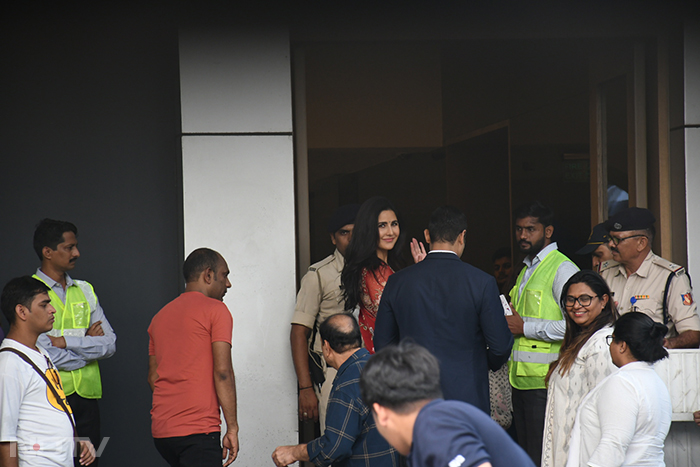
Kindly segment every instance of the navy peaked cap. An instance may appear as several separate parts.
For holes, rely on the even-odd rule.
[[[644,230],[653,226],[656,220],[653,214],[648,209],[636,207],[630,207],[619,212],[609,219],[605,224],[608,231],[612,232],[638,230]]]
[[[582,255],[586,255],[594,252],[600,245],[608,243],[609,239],[608,231],[605,226],[605,223],[600,223],[594,227],[590,235],[586,244],[580,249],[575,254]]]
[[[327,228],[329,233],[335,233],[344,226],[348,224],[354,224],[355,219],[359,210],[360,206],[359,204],[348,204],[340,207],[334,212],[328,222]]]

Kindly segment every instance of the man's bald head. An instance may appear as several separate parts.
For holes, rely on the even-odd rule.
[[[191,252],[186,259],[183,265],[183,275],[186,283],[194,282],[198,281],[202,273],[208,269],[212,270],[216,274],[223,259],[223,257],[217,252],[208,248],[198,248]]]
[[[344,313],[339,313],[328,318],[320,325],[319,330],[322,340],[327,342],[333,351],[340,354],[362,347],[362,340],[360,330],[357,322],[352,314]]]

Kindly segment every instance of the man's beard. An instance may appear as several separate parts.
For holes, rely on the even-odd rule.
[[[525,242],[529,245],[529,248],[525,249],[522,247],[520,241],[518,245],[521,252],[529,255],[534,256],[540,252],[544,247],[545,241],[544,236],[540,241],[534,244],[529,242]]]

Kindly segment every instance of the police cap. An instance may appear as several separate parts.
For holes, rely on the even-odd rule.
[[[607,244],[609,240],[609,235],[604,223],[600,223],[594,227],[590,235],[586,244],[581,249],[576,252],[577,255],[586,255],[594,252],[599,246],[603,244]]]
[[[652,213],[648,209],[636,207],[632,207],[623,210],[617,213],[604,224],[609,232],[611,232],[638,230],[644,230],[652,227],[656,220]]]
[[[327,228],[329,233],[335,233],[344,226],[348,224],[354,224],[355,219],[360,207],[360,204],[348,204],[340,207],[334,212],[328,222]]]

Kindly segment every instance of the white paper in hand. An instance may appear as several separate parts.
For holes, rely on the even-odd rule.
[[[507,316],[512,316],[513,314],[508,301],[505,296],[501,293],[500,298],[504,311],[504,315]]]

